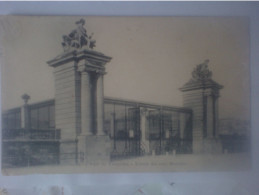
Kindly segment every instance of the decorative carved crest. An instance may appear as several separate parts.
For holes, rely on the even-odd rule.
[[[210,79],[212,77],[212,73],[208,68],[208,66],[209,60],[205,60],[202,64],[197,65],[195,69],[193,70],[192,75],[193,79],[198,80],[204,81]]]
[[[84,18],[79,20],[74,23],[77,25],[77,28],[71,31],[71,33],[67,35],[63,35],[63,40],[62,45],[65,52],[70,50],[71,48],[76,49],[81,49],[84,47],[86,47],[88,49],[93,49],[95,46],[96,41],[92,39],[93,33],[89,36],[88,35],[86,29],[84,28],[85,22]]]

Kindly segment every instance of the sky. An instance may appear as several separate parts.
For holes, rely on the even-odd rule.
[[[126,99],[173,106],[183,106],[182,93],[179,89],[191,78],[191,73],[195,66],[209,59],[209,68],[213,73],[212,79],[225,87],[220,91],[219,108],[219,118],[236,118],[249,120],[250,114],[249,37],[249,22],[247,18],[241,17],[83,17],[86,21],[86,29],[88,34],[94,33],[93,38],[97,41],[95,50],[113,58],[106,66],[106,74],[104,78],[104,96]],[[8,16],[0,18],[1,50],[1,56],[2,110],[23,105],[21,95],[27,92],[31,97],[30,103],[38,102],[54,98],[55,91],[54,84],[53,68],[48,66],[47,62],[63,52],[61,44],[62,40],[62,35],[66,35],[76,28],[75,22],[82,17],[18,17]]]

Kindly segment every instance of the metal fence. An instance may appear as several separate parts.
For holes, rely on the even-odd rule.
[[[169,153],[192,153],[192,113],[190,109],[156,105],[137,102],[109,99],[105,99],[105,130],[112,140],[112,151],[111,155],[112,159],[132,157],[153,154],[159,155]]]
[[[2,144],[3,148],[2,153],[2,167],[6,168],[13,167],[22,167],[40,165],[44,165],[59,164],[59,142],[57,141],[46,142],[40,141],[8,141],[4,141]]]
[[[60,130],[56,129],[26,129],[21,128],[17,129],[2,129],[2,165],[4,168],[13,167],[20,167],[40,165],[59,164],[59,150]]]
[[[2,139],[5,140],[14,140],[18,139],[31,140],[59,140],[60,138],[60,130],[58,129],[25,129],[21,128],[19,129],[3,129],[2,132]]]
[[[232,135],[220,135],[220,140],[221,138],[223,152],[233,153],[248,152],[249,152],[251,148],[250,144],[250,140],[248,136],[242,135],[234,134]]]
[[[112,98],[104,98],[104,104],[105,118],[104,131],[110,136],[112,151],[110,155],[111,159],[128,158],[145,155],[152,155],[150,154],[160,155],[168,153],[192,153],[192,111],[188,108],[164,106],[139,102],[121,100]],[[4,115],[9,121],[6,126],[9,127],[2,130],[3,147],[3,166],[27,166],[45,164],[54,164],[58,163],[62,160],[80,159],[80,154],[72,154],[68,153],[60,154],[59,150],[60,130],[51,127],[53,123],[53,111],[54,101],[48,101],[43,104],[30,106],[30,109],[37,109],[36,113],[38,124],[48,124],[46,129],[39,128],[33,128],[33,114],[30,110],[30,128],[26,129],[21,128],[19,124],[10,129],[11,121],[16,121],[20,120],[19,115],[20,110],[14,110],[13,115]]]

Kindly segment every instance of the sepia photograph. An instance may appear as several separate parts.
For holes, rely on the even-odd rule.
[[[152,172],[227,171],[246,171],[251,169],[250,92],[250,56],[249,17],[128,17],[80,16],[1,16],[0,21],[2,118],[2,149],[1,158],[3,175],[74,173],[107,173]]]

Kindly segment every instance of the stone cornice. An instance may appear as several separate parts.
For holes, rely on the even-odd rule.
[[[202,89],[206,89],[210,88],[212,89],[219,90],[223,88],[224,87],[211,79],[209,79],[205,81],[203,81],[191,79],[192,80],[190,80],[181,88],[179,89],[184,92],[184,91],[188,91]]]
[[[192,75],[192,78],[182,87],[178,90],[184,91],[182,92],[187,91],[195,90],[204,89],[202,90],[208,89],[219,90],[223,88],[224,87],[213,80],[212,79],[212,73],[208,68],[208,66],[209,60],[206,60],[202,63],[197,65],[194,69],[191,75]]]
[[[83,49],[85,50],[75,50],[67,52],[65,52],[53,59],[46,62],[50,65],[48,66],[56,67],[69,62],[73,61],[78,62],[84,59],[88,61],[89,62],[93,62],[102,66],[103,66],[112,59],[112,58],[101,53],[93,50]]]
[[[212,97],[217,98],[219,97],[219,90],[214,90],[210,88],[206,88],[208,89],[205,89],[203,95],[204,93],[204,96]]]
[[[105,67],[100,65],[94,65],[90,63],[86,60],[82,63],[81,61],[81,63],[77,65],[77,71],[82,72],[94,72],[102,75],[106,74],[105,69]]]

